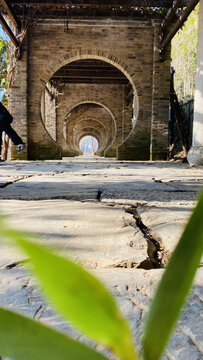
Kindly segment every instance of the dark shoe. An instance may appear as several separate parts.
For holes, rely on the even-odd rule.
[[[4,162],[6,161],[0,158],[0,162]]]
[[[18,154],[22,152],[26,147],[26,144],[19,144],[18,147]]]

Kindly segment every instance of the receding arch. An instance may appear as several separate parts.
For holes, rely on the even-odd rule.
[[[102,134],[100,130],[96,128],[90,126],[86,126],[81,129],[80,128],[80,132],[77,136],[74,143],[74,147],[77,151],[79,148],[79,144],[82,138],[82,137],[90,135],[96,138],[98,142],[100,151],[101,150],[103,150],[101,145],[102,143]]]
[[[109,138],[107,129],[102,122],[96,119],[92,118],[82,118],[77,122],[77,126],[79,133],[83,128],[84,127],[84,123],[87,123],[88,128],[89,127],[91,126],[101,132],[102,138],[102,144],[100,144],[101,150],[104,150],[108,145]],[[75,138],[74,135],[72,139],[69,139],[68,143],[73,145],[74,147],[75,143]],[[75,121],[73,121],[69,124],[72,126],[72,130],[74,131],[74,126],[76,125],[71,123]],[[81,127],[82,125],[83,127]],[[77,136],[76,137],[77,139]]]
[[[103,146],[103,137],[104,137],[102,132],[101,129],[94,127],[90,124],[91,125],[83,125],[82,129],[81,127],[78,133],[74,139],[74,144],[72,145],[76,148],[78,148],[81,137],[81,134],[90,132],[95,132],[99,137],[98,142],[99,140],[99,146],[100,150],[104,150],[105,146]]]
[[[80,50],[69,53],[61,58],[57,63],[53,62],[51,63],[53,64],[45,74],[44,78],[41,79],[42,85],[42,92],[44,91],[43,87],[49,80],[57,70],[66,65],[75,61],[89,59],[96,60],[100,60],[104,62],[108,63],[120,70],[126,77],[130,83],[133,89],[133,112],[132,125],[133,129],[136,124],[139,112],[139,105],[138,90],[137,92],[138,85],[136,82],[134,73],[130,71],[129,66],[126,65],[122,60],[110,53],[109,53],[95,49],[89,49],[85,50]],[[43,94],[41,92],[40,96]]]
[[[114,124],[115,132],[111,142],[108,146],[106,150],[106,154],[113,154],[110,156],[116,156],[116,150],[118,146],[129,137],[133,130],[137,122],[138,117],[139,113],[139,101],[138,97],[137,86],[139,90],[139,88],[136,83],[135,74],[126,64],[116,57],[109,53],[92,50],[93,51],[85,50],[87,51],[79,52],[81,51],[72,52],[64,56],[58,61],[53,61],[51,65],[43,76],[40,80],[39,85],[39,89],[44,86],[53,75],[60,69],[64,66],[75,62],[89,59],[94,60],[98,60],[111,65],[119,70],[125,76],[129,83],[132,88],[131,92],[132,100],[132,114],[127,121],[131,122],[128,133],[125,133],[121,140],[119,137],[119,131],[117,134],[117,121],[118,123],[120,118],[118,114],[115,116],[109,106],[109,104],[105,104],[90,96],[87,92],[82,101],[75,103],[74,100],[70,101],[71,104],[66,107],[67,114],[75,107],[80,104],[86,104],[90,103],[97,104],[102,107],[106,109],[112,117]],[[58,146],[59,145],[62,150],[62,154],[68,153],[69,149],[68,149],[64,135],[63,126],[59,131],[60,135],[56,142],[50,135],[42,121],[43,126],[50,139]],[[42,89],[42,95],[43,93],[43,87]],[[41,121],[42,119],[42,113],[41,115]],[[128,130],[128,124],[126,128]],[[117,111],[114,109],[115,113]]]
[[[99,132],[100,131],[94,131],[97,129],[93,129],[90,128],[86,129],[82,129],[84,130],[82,134],[81,133],[77,140],[77,144],[75,148],[78,151],[80,151],[80,142],[82,139],[83,138],[87,136],[91,136],[95,138],[96,139],[98,144],[98,148],[97,151],[101,151],[100,141],[101,135]]]
[[[77,102],[75,104],[69,107],[69,105],[65,110],[66,114],[67,114],[64,120],[64,128],[63,135],[65,131],[66,124],[68,121],[68,117],[72,110],[73,110],[84,104],[95,104],[102,108],[103,108],[108,112],[112,119],[114,124],[113,135],[111,143],[110,142],[109,147],[113,142],[116,136],[117,125],[116,122],[115,117],[111,110],[108,108],[106,104],[98,102],[99,101],[91,100],[87,100],[83,101]],[[65,136],[64,137],[65,139]]]
[[[117,127],[114,114],[112,112],[107,105],[104,104],[94,100],[94,99],[89,99],[85,100],[77,102],[73,105],[66,109],[67,115],[65,119],[64,120],[65,122],[67,118],[69,113],[74,109],[79,106],[83,104],[95,104],[100,106],[101,107],[102,107],[108,111],[112,118],[114,122],[115,126],[115,128]]]

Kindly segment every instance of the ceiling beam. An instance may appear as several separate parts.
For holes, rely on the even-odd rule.
[[[170,31],[163,39],[161,45],[161,51],[162,53],[172,39],[176,34],[192,11],[199,2],[199,0],[190,0],[186,8],[183,12],[179,17],[177,21]]]
[[[65,66],[60,69],[59,71],[73,71],[84,71],[88,70],[93,71],[101,71],[106,72],[104,71],[119,72],[120,74],[120,70],[119,70],[114,66],[110,64],[106,63],[102,61],[98,63],[89,62],[85,62],[85,60],[81,60],[79,65],[78,61],[76,61]]]
[[[21,5],[44,6],[65,6],[63,5],[70,6],[93,6],[110,7],[114,6],[133,7],[131,6],[140,7],[160,7],[165,8],[163,7],[170,8],[173,1],[169,0],[55,0],[40,0],[33,0],[27,1],[11,0],[10,3],[12,5]],[[181,2],[181,6],[186,6],[189,0],[182,0]]]
[[[121,73],[123,72],[117,71],[111,70],[111,69],[107,71],[108,70],[93,69],[89,68],[91,69],[84,69],[77,70],[79,69],[61,70],[57,71],[54,75],[54,77],[79,77],[77,78],[84,77],[93,77],[112,78],[117,78],[126,79],[126,76]]]
[[[129,92],[126,96],[126,99],[129,100],[134,94],[134,90],[132,86],[131,87],[131,88]]]
[[[54,75],[51,79],[66,79],[68,80],[75,79],[79,81],[85,79],[101,80],[105,80],[110,81],[110,80],[114,81],[122,81],[128,84],[128,79],[123,77],[106,77],[89,75],[85,76],[86,75],[80,76],[71,75],[67,76],[60,75],[58,76]]]
[[[1,14],[0,12],[0,24],[1,24],[4,31],[6,32],[10,39],[16,47],[19,47],[20,43],[19,45],[19,42],[15,36],[7,23],[4,18]]]
[[[165,19],[163,21],[161,25],[161,28],[163,32],[171,22],[175,16],[178,9],[179,8],[182,1],[183,0],[174,0],[173,3],[172,7],[169,10],[167,14]]]
[[[73,75],[55,75],[51,78],[58,79],[64,78],[63,79],[67,78],[68,80],[73,79],[78,79],[79,81],[83,79],[87,79],[90,78],[95,80],[98,79],[103,79],[108,81],[109,80],[121,80],[126,82],[127,84],[128,82],[127,78],[116,76],[115,78],[114,76],[110,77],[106,77],[94,75],[86,75],[78,76],[73,74]]]
[[[97,78],[88,77],[86,78],[71,78],[65,77],[57,78],[53,77],[50,79],[50,83],[59,85],[65,83],[69,84],[73,83],[77,84],[86,83],[91,83],[96,84],[94,83],[101,84],[119,84],[126,85],[128,82],[128,80],[123,79],[111,78],[113,79]]]
[[[1,3],[7,14],[10,18],[15,27],[20,31],[21,29],[21,24],[20,22],[15,15],[11,6],[10,7],[10,3],[6,0],[0,0]]]

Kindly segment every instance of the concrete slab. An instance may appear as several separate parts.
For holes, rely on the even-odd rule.
[[[157,239],[160,239],[166,250],[171,254],[177,244],[177,240],[181,237],[185,226],[191,214],[193,208],[195,204],[193,201],[188,201],[186,206],[183,202],[175,202],[171,201],[170,203],[165,203],[161,205],[157,206],[155,205],[151,207],[147,206],[140,206],[137,208],[137,212],[141,218],[143,223],[149,228],[152,236]]]
[[[124,208],[107,206],[98,202],[84,202],[60,200],[25,201],[9,200],[1,200],[1,210],[8,219],[10,225],[16,229],[20,229],[33,234],[41,242],[56,249],[66,256],[72,256],[91,268],[112,266],[123,261],[131,261],[138,265],[147,258],[147,244],[143,236],[139,234],[139,229],[136,229],[135,221],[131,215],[125,212]],[[0,262],[1,266],[10,265],[5,263],[5,257],[0,256]],[[6,261],[11,261],[11,257],[6,256]],[[131,242],[136,243],[137,238],[137,244],[132,247]],[[16,261],[15,256],[11,262]],[[3,249],[5,254],[5,244]],[[9,249],[8,254],[12,254]]]
[[[164,270],[158,269],[149,271],[138,269],[97,269],[92,272],[103,281],[109,289],[115,298],[122,313],[129,321],[134,337],[135,346],[140,350],[144,320],[157,285],[162,275]],[[53,310],[42,297],[36,287],[36,281],[27,275],[24,267],[7,270],[0,270],[0,282],[1,286],[0,297],[0,303],[4,306],[33,318],[66,333],[70,336],[87,344],[106,354],[110,360],[116,359],[109,352],[91,342],[78,331],[72,327],[57,314]],[[197,273],[191,293],[176,327],[174,334],[171,339],[162,360],[173,360],[177,359],[184,360],[201,360],[203,352],[203,322],[200,316],[202,307],[202,298],[203,294],[202,289],[203,273],[203,269],[199,269]]]
[[[70,256],[91,270],[105,282],[116,298],[122,311],[129,320],[134,334],[135,342],[139,348],[143,324],[143,318],[164,269],[152,269],[152,263],[147,258],[152,256],[147,236],[139,222],[147,228],[147,232],[160,244],[163,258],[170,255],[176,245],[195,204],[203,182],[203,168],[192,168],[187,165],[162,162],[126,162],[113,159],[89,158],[79,157],[61,161],[6,162],[0,164],[0,211],[14,228],[27,231],[35,235],[38,241],[54,249],[65,256]],[[1,241],[0,246],[0,304],[1,304],[51,325],[86,343],[90,342],[57,315],[41,297],[36,287],[35,280],[26,273],[24,265],[18,264],[25,256]],[[189,299],[173,336],[162,360],[200,360],[203,355],[201,314],[202,310],[203,269],[199,269]],[[97,346],[97,350],[105,352],[102,347]],[[110,360],[116,358],[107,353]],[[90,345],[96,348],[96,343]]]

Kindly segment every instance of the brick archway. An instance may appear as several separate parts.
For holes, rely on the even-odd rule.
[[[130,83],[132,87],[133,91],[133,110],[132,127],[134,128],[136,124],[138,118],[139,112],[139,91],[142,91],[137,83],[135,73],[120,59],[112,54],[111,53],[95,49],[89,49],[87,50],[79,51],[75,51],[63,56],[60,60],[52,63],[52,64],[46,73],[46,77],[42,77],[40,80],[46,84],[53,75],[58,70],[65,65],[67,65],[75,61],[88,59],[99,60],[110,64],[115,67],[123,73]]]
[[[43,129],[46,133],[47,139],[48,144],[49,142],[49,147],[57,149],[57,145],[61,146],[60,147],[60,153],[64,156],[68,156],[69,149],[66,148],[66,154],[64,154],[63,148],[66,147],[65,140],[63,135],[59,142],[53,139],[47,131],[42,119],[41,110],[41,99],[43,95],[45,85],[57,70],[66,65],[75,61],[89,59],[94,59],[103,61],[108,63],[115,67],[123,73],[128,80],[132,87],[133,91],[133,99],[132,110],[133,114],[130,118],[131,124],[131,128],[126,137],[121,140],[120,133],[117,137],[117,131],[115,134],[114,138],[112,142],[106,150],[105,156],[114,157],[116,156],[118,146],[122,144],[122,143],[132,131],[136,124],[138,120],[139,110],[139,105],[138,94],[135,79],[134,81],[135,75],[134,73],[130,74],[129,67],[120,60],[109,53],[104,52],[93,50],[87,50],[82,52],[75,52],[62,56],[60,60],[52,61],[49,67],[43,75],[38,83],[39,90],[38,95],[36,93],[36,99],[38,96],[39,105],[38,110],[39,108],[41,122]],[[82,101],[75,103],[73,98],[71,105],[67,111],[77,105],[84,103],[96,103],[104,107],[110,112],[113,119],[116,125],[116,118],[110,109],[110,106],[107,105],[98,101],[94,98],[88,97],[84,95]],[[36,144],[32,143],[32,148],[38,148]],[[70,151],[70,156],[76,155]],[[45,136],[41,137],[44,143]],[[38,138],[40,137],[38,130]],[[61,131],[61,135],[64,133]],[[119,120],[120,114],[118,118]]]
[[[97,108],[105,109],[107,114],[109,114],[109,119],[111,119],[112,134],[112,138],[108,138],[106,139],[107,147],[105,147],[105,151],[106,150],[110,147],[114,140],[116,136],[116,131],[117,125],[116,121],[115,116],[112,112],[107,105],[108,104],[101,103],[92,99],[91,101],[89,97],[87,98],[84,97],[81,101],[72,102],[71,105],[67,106],[62,106],[61,109],[60,118],[63,119],[63,122],[59,122],[58,126],[59,126],[58,132],[59,131],[60,144],[62,147],[64,156],[69,156],[68,153],[72,154],[73,148],[70,143],[67,144],[65,133],[66,129],[66,123],[68,118],[72,111],[79,109],[81,106],[86,105],[96,105],[99,107]],[[91,114],[87,115],[92,118]],[[84,120],[84,116],[82,116],[83,118]],[[111,136],[111,131],[110,134]]]
[[[121,21],[115,19],[112,24],[107,18],[100,22],[79,20],[72,23],[71,31],[67,35],[55,21],[41,22],[33,29],[33,36],[28,36],[29,44],[25,51],[19,66],[14,85],[11,89],[10,104],[11,112],[15,119],[16,129],[28,145],[28,159],[56,159],[61,157],[61,147],[48,134],[43,124],[40,109],[41,96],[48,80],[60,69],[68,64],[85,60],[90,63],[95,61],[107,63],[106,68],[113,66],[115,73],[120,71],[120,76],[126,84],[126,90],[122,102],[119,97],[117,98],[114,91],[107,94],[119,108],[115,116],[119,119],[118,124],[119,133],[113,150],[115,155],[120,159],[139,160],[156,159],[164,159],[166,155],[167,140],[169,80],[170,51],[166,52],[164,61],[160,63],[158,55],[158,40],[160,32],[160,24],[155,21],[144,20],[140,22],[134,20],[129,23],[127,20]],[[130,103],[128,109],[125,101],[128,97]],[[82,82],[76,80],[79,89]],[[122,127],[126,120],[130,125]],[[125,136],[130,128],[130,136]],[[92,81],[97,87],[97,82]],[[113,155],[108,152],[107,156]],[[16,97],[18,102],[14,103]],[[51,39],[50,43],[46,39]],[[20,86],[16,86],[19,82]]]
[[[70,146],[71,144],[73,148],[77,149],[79,148],[79,144],[81,137],[80,133],[86,128],[91,127],[97,129],[100,134],[100,140],[98,141],[99,145],[99,151],[103,151],[110,145],[111,141],[111,139],[109,139],[108,128],[101,121],[97,119],[92,117],[90,118],[85,118],[81,117],[77,123],[72,121],[70,125],[72,131],[75,126],[77,126],[77,130],[75,132],[67,142]]]

